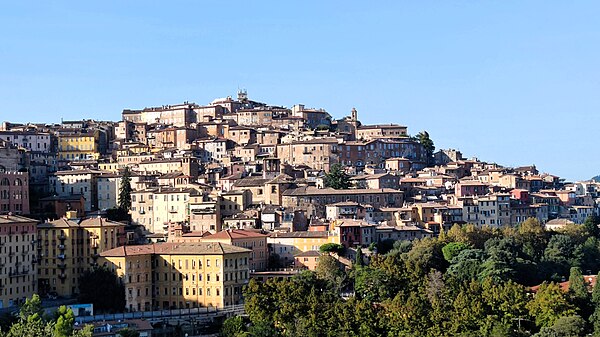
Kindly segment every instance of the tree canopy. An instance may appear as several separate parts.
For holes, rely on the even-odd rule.
[[[324,182],[325,187],[328,187],[336,189],[348,189],[350,186],[350,177],[345,171],[341,164],[335,164],[331,166],[330,171],[325,175]]]
[[[573,336],[600,335],[600,287],[595,287],[592,294],[583,271],[587,274],[600,272],[596,258],[599,254],[597,238],[583,225],[560,231],[548,231],[536,220],[527,220],[516,228],[494,228],[469,225],[455,225],[446,235],[407,242],[386,243],[386,253],[372,252],[367,262],[359,251],[354,265],[349,271],[338,267],[334,257],[325,254],[316,272],[304,271],[292,278],[279,280],[273,279],[263,283],[253,280],[243,289],[248,320],[241,329],[243,334],[251,336],[252,326],[263,335],[284,336],[418,336],[428,337],[473,336]],[[569,287],[559,285],[558,281],[563,281],[569,278]]]
[[[125,289],[116,275],[106,268],[97,268],[83,272],[79,280],[79,285],[80,291],[78,300],[82,303],[92,303],[95,309],[101,312],[122,312],[125,308]]]

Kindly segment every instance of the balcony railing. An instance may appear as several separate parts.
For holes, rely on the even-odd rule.
[[[27,275],[29,274],[29,270],[27,269],[23,269],[25,270],[17,271],[13,271],[9,272],[9,277],[17,277]]]
[[[57,258],[61,260],[63,260],[67,257],[66,256],[65,254],[61,254],[57,255]]]

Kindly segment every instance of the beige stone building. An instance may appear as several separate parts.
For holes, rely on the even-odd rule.
[[[101,253],[100,263],[116,273],[125,285],[126,306],[129,311],[147,311],[155,309],[211,307],[220,307],[242,303],[242,287],[248,282],[250,250],[222,243],[213,243],[198,242],[194,243],[162,243],[139,246],[124,246]]]
[[[379,138],[403,138],[407,137],[407,127],[395,124],[384,124],[382,125],[365,125],[359,126],[356,130],[356,139],[372,140]]]
[[[306,165],[316,170],[320,170],[329,171],[333,164],[339,163],[340,159],[338,153],[338,140],[334,138],[321,138],[309,140],[277,145],[277,156],[281,161],[281,163],[293,165]]]
[[[233,245],[239,247],[246,248],[251,250],[249,267],[251,271],[263,271],[267,269],[268,254],[267,239],[268,235],[263,234],[259,232],[246,230],[233,229],[231,230],[224,230],[219,232],[202,238],[202,242],[215,242]]]
[[[123,245],[126,239],[123,223],[109,221],[102,218],[90,218],[78,222],[73,219],[62,218],[57,220],[37,225],[38,241],[37,248],[39,255],[38,281],[40,295],[55,291],[59,296],[70,297],[78,294],[78,278],[87,270],[97,263],[98,253]]]
[[[132,192],[131,196],[132,202],[130,212],[133,222],[143,226],[148,230],[154,233],[165,233],[166,227],[169,223],[184,222],[188,220],[188,202],[192,196],[198,196],[202,194],[194,188],[166,188],[160,187]]]
[[[15,306],[20,304],[37,292],[36,272],[37,270],[36,266],[37,260],[35,248],[36,239],[37,235],[36,230],[36,220],[20,216],[10,215],[2,215],[0,218],[0,309]]]

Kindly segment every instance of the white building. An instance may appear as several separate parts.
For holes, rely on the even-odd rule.
[[[102,174],[108,174],[108,172],[88,169],[84,169],[80,170],[75,170],[59,171],[50,176],[49,179],[50,191],[61,197],[70,197],[74,195],[83,195],[85,202],[85,211],[90,212],[98,209],[97,188],[97,178]]]

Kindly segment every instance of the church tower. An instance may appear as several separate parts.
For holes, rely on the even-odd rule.
[[[358,121],[357,115],[357,111],[356,108],[353,107],[351,111],[351,121],[355,122]]]

